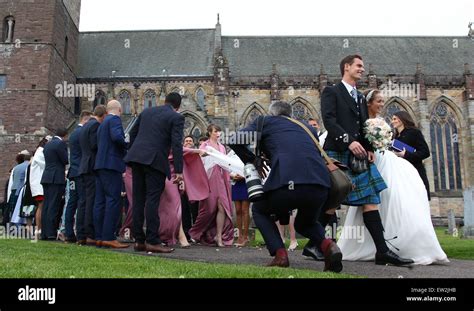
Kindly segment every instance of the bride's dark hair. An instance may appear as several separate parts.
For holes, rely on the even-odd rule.
[[[396,116],[402,122],[405,129],[413,128],[418,129],[417,125],[408,112],[404,111],[398,111],[394,113],[393,116]],[[397,129],[394,129],[394,137],[396,137],[400,134],[399,133]]]

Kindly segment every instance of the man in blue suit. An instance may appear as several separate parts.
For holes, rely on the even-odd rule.
[[[79,173],[79,168],[82,155],[81,149],[79,141],[80,133],[84,124],[90,119],[92,113],[88,111],[82,111],[79,118],[79,123],[72,133],[69,138],[69,161],[70,165],[67,177],[69,180],[69,199],[66,207],[65,220],[65,242],[75,243],[78,240],[85,240],[84,220],[85,212],[85,196],[82,179]],[[74,220],[77,211],[76,225],[77,237],[74,231]]]
[[[111,100],[107,105],[107,115],[99,127],[97,133],[97,151],[94,168],[97,172],[96,181],[96,194],[93,213],[95,233],[95,239],[99,246],[115,248],[125,248],[129,245],[120,243],[116,239],[115,233],[121,210],[121,201],[122,175],[125,171],[125,163],[123,159],[126,153],[126,147],[125,136],[120,117],[122,113],[121,104],[116,100]]]
[[[45,169],[43,173],[41,181],[44,191],[44,205],[42,211],[42,225],[41,240],[55,240],[57,236],[57,231],[59,223],[59,218],[62,213],[61,203],[65,190],[66,179],[65,178],[65,167],[68,163],[67,145],[65,141],[67,134],[67,129],[58,129],[55,136],[45,146],[43,151],[45,159]]]
[[[253,204],[253,216],[256,224],[263,236],[270,254],[275,257],[269,266],[289,267],[288,255],[275,222],[275,216],[282,223],[287,223],[290,211],[294,209],[298,210],[295,222],[296,231],[308,238],[316,245],[320,245],[325,255],[325,271],[341,272],[342,268],[342,254],[336,244],[331,239],[326,239],[324,229],[317,221],[321,209],[327,198],[330,185],[330,180],[328,171],[321,155],[313,140],[303,127],[309,129],[313,135],[317,138],[316,130],[307,124],[298,125],[291,120],[292,110],[290,105],[285,102],[275,102],[270,107],[270,116],[260,117],[241,131],[255,133],[259,122],[263,122],[262,132],[259,148],[270,161],[271,171],[263,187],[264,193],[263,199]],[[256,157],[247,150],[245,145],[251,142],[238,142],[242,144],[231,146],[244,163],[254,162]]]
[[[159,234],[160,221],[158,212],[160,198],[165,186],[165,177],[171,178],[168,158],[171,148],[173,155],[175,174],[173,182],[178,183],[182,180],[183,162],[183,148],[182,144],[184,124],[184,117],[177,112],[181,103],[181,96],[177,93],[170,93],[166,97],[164,106],[148,108],[143,111],[138,118],[136,123],[130,133],[130,148],[125,160],[132,167],[133,181],[133,234],[136,240],[135,251],[143,251],[165,253],[173,252],[172,248],[162,246]],[[146,236],[143,229],[146,210]]]
[[[94,110],[93,114],[89,121],[85,123],[79,135],[79,142],[81,150],[81,160],[79,168],[79,173],[81,177],[84,188],[85,202],[85,206],[84,215],[78,215],[78,218],[84,218],[85,240],[81,237],[78,241],[78,244],[83,245],[88,244],[86,245],[96,246],[93,218],[93,211],[95,199],[96,185],[96,175],[94,169],[96,153],[97,153],[97,131],[99,126],[103,121],[107,113],[105,105],[97,105]]]

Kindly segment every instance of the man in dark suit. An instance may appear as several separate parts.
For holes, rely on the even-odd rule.
[[[94,168],[97,172],[96,181],[96,194],[93,213],[95,233],[95,239],[99,246],[115,248],[127,248],[128,244],[123,244],[117,241],[115,234],[121,210],[122,175],[125,171],[125,162],[123,161],[126,151],[126,147],[125,136],[120,117],[122,113],[121,103],[116,100],[111,100],[107,105],[107,115],[99,127],[97,133],[97,144],[98,146]]]
[[[100,124],[104,119],[106,115],[106,107],[103,105],[98,105],[95,108],[92,116],[89,121],[84,124],[79,136],[79,142],[81,149],[81,160],[79,168],[79,173],[82,179],[85,195],[85,205],[84,216],[78,215],[79,218],[84,217],[85,240],[82,238],[78,240],[78,244],[96,246],[93,218],[93,210],[95,198],[96,186],[96,179],[94,169],[96,153],[97,153],[97,131]]]
[[[65,220],[65,242],[75,243],[78,239],[82,241],[86,239],[85,235],[84,226],[85,193],[83,188],[82,179],[79,173],[79,168],[82,154],[79,141],[80,133],[84,124],[90,119],[92,113],[88,111],[82,111],[79,118],[79,123],[72,133],[69,138],[69,161],[70,165],[67,177],[69,180],[69,199],[66,207]],[[74,222],[77,209],[77,216],[76,223],[77,239],[74,231]]]
[[[65,186],[66,182],[65,175],[65,167],[68,163],[67,145],[65,141],[67,134],[67,129],[58,129],[51,141],[46,144],[44,148],[45,165],[45,169],[42,176],[41,181],[44,191],[44,205],[42,211],[42,226],[41,239],[46,240],[55,240],[57,236],[58,220],[62,213],[61,202],[63,196],[65,192]]]
[[[329,86],[324,89],[321,98],[321,107],[323,122],[328,133],[324,146],[329,156],[349,166],[351,154],[360,159],[366,158],[369,163],[369,170],[361,173],[348,172],[354,184],[354,189],[348,196],[344,204],[363,207],[363,217],[365,225],[372,237],[377,250],[375,262],[382,265],[386,264],[401,265],[412,264],[412,260],[401,258],[388,248],[383,233],[383,227],[378,208],[380,201],[379,193],[387,187],[377,169],[373,163],[375,159],[372,146],[365,137],[364,130],[364,125],[368,117],[368,110],[366,100],[356,88],[356,82],[361,79],[365,69],[361,55],[348,55],[341,61],[340,66],[342,81],[333,86]],[[334,211],[326,211],[325,217],[329,219]]]
[[[264,193],[263,200],[255,202],[252,210],[255,223],[261,232],[271,256],[275,256],[269,266],[289,267],[289,263],[287,251],[281,238],[274,220],[279,219],[281,224],[288,223],[289,213],[294,209],[298,210],[295,222],[296,231],[308,238],[316,245],[322,248],[325,258],[325,265],[324,270],[338,272],[342,271],[342,254],[336,244],[330,239],[326,239],[324,230],[317,220],[320,210],[326,199],[329,192],[330,180],[328,171],[320,153],[312,137],[306,132],[305,128],[311,132],[313,136],[317,138],[317,132],[306,123],[294,123],[290,117],[292,113],[291,106],[285,102],[275,102],[269,108],[271,116],[260,117],[241,131],[255,133],[258,129],[259,122],[263,122],[260,145],[260,149],[270,161],[271,171],[263,187]],[[242,145],[232,145],[231,147],[245,163],[254,162],[255,156],[247,151],[246,146]]]
[[[132,168],[133,174],[133,234],[136,240],[134,250],[167,253],[172,252],[172,248],[162,246],[159,234],[160,220],[158,214],[160,197],[164,189],[166,177],[171,178],[168,158],[171,148],[173,155],[175,174],[173,182],[178,183],[182,180],[183,162],[183,149],[182,144],[184,125],[184,117],[177,112],[181,103],[181,96],[177,93],[170,93],[166,97],[164,106],[148,108],[142,112],[130,134],[130,148],[125,160]],[[143,231],[145,212],[146,210],[146,235]]]

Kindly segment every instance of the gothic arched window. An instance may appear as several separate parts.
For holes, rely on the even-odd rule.
[[[195,138],[196,143],[205,131],[204,125],[197,118],[192,115],[185,113],[184,116],[185,116],[184,131],[184,135],[191,135]]]
[[[106,94],[101,90],[97,90],[95,94],[95,98],[93,104],[93,108],[100,104],[101,105],[105,105],[106,103]]]
[[[144,94],[144,108],[148,108],[155,107],[157,104],[156,94],[154,90],[148,89]]]
[[[431,116],[430,126],[431,146],[431,151],[433,167],[435,191],[458,190],[462,189],[461,167],[460,166],[458,128],[454,111],[444,102],[440,102],[435,106]]]
[[[12,43],[13,41],[15,24],[15,20],[13,16],[8,16],[4,19],[3,24],[3,34],[2,38],[5,43]]]
[[[131,99],[130,92],[126,90],[122,90],[119,94],[119,98],[118,99],[122,106],[122,110],[124,114],[131,114]]]
[[[196,92],[196,96],[197,108],[198,110],[203,111],[205,110],[205,97],[206,95],[203,89],[201,88],[199,88]]]
[[[245,120],[244,125],[246,126],[252,123],[256,119],[263,114],[262,113],[259,109],[258,109],[254,107],[248,114]]]
[[[257,103],[255,102],[248,106],[247,108],[244,112],[240,120],[240,126],[245,127],[252,123],[256,118],[265,114],[265,110]]]

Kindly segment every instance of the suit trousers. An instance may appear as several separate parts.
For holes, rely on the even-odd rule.
[[[328,192],[328,188],[318,185],[297,185],[291,189],[284,187],[264,193],[264,199],[254,203],[252,210],[254,220],[264,239],[271,256],[276,255],[276,250],[285,247],[275,222],[277,220],[274,215],[287,215],[294,209],[298,210],[294,225],[297,232],[309,239],[315,245],[319,246],[325,238],[324,227],[317,221],[322,207],[327,198]]]
[[[133,232],[136,242],[141,243],[145,242],[152,245],[156,245],[162,243],[159,234],[160,220],[158,210],[161,195],[164,191],[166,175],[163,173],[149,166],[135,163],[132,164],[133,187]],[[146,218],[146,234],[144,234],[143,227]]]
[[[93,212],[95,200],[96,184],[96,173],[90,173],[81,175],[84,189],[85,202],[84,219],[84,226],[85,234],[86,238],[95,239],[95,234],[93,218]]]
[[[186,193],[185,194],[181,195],[182,217],[182,222],[183,230],[187,238],[190,239],[189,233],[188,233],[195,221],[197,217],[198,212],[199,202],[193,202],[191,203],[188,198]]]
[[[76,236],[74,232],[74,222],[76,226],[77,240],[82,240],[86,238],[85,233],[84,223],[85,211],[85,194],[83,184],[83,180],[81,176],[70,178],[69,200],[66,207],[65,222],[65,232],[66,238],[71,239],[75,238]]]
[[[101,169],[97,171],[96,182],[96,193],[93,214],[95,233],[95,240],[106,241],[111,241],[116,240],[115,232],[117,227],[117,223],[120,215],[121,207],[122,172],[106,169]]]
[[[44,203],[42,211],[42,228],[41,239],[55,239],[57,235],[59,220],[62,210],[61,204],[63,196],[65,192],[65,184],[42,184],[44,191]]]

